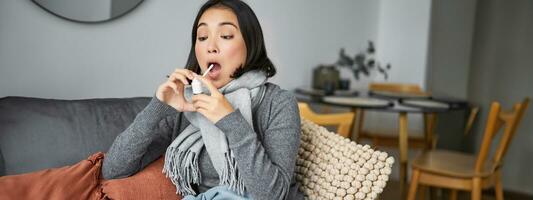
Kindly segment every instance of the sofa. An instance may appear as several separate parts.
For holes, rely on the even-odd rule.
[[[106,152],[116,137],[131,124],[136,116],[150,101],[150,97],[88,99],[74,100],[64,100],[9,96],[0,98],[0,176],[20,174],[44,169],[60,167],[74,164],[97,152]],[[358,144],[302,118],[302,137],[296,165],[295,177],[300,184],[300,189],[310,199],[376,199],[383,190],[388,179],[394,159],[384,152],[374,150],[370,146]]]
[[[19,174],[49,168],[59,167],[74,164],[97,152],[106,152],[118,134],[125,130],[130,123],[132,123],[137,113],[141,111],[150,101],[149,97],[88,99],[78,100],[65,100],[19,97],[5,97],[0,99],[0,176]]]

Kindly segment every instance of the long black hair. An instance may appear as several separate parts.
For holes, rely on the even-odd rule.
[[[201,7],[197,15],[192,28],[191,49],[186,64],[186,68],[196,73],[200,74],[201,70],[195,54],[195,46],[197,38],[197,28],[200,18],[207,9],[214,7],[223,7],[231,9],[236,16],[239,24],[240,30],[246,46],[247,52],[246,60],[244,66],[240,66],[233,74],[230,78],[237,78],[246,72],[253,70],[260,70],[266,73],[267,77],[273,77],[276,73],[276,69],[268,57],[265,46],[262,30],[259,22],[253,10],[245,3],[239,0],[209,0]]]

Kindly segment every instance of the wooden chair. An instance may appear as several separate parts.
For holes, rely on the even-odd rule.
[[[337,132],[344,137],[349,138],[351,137],[351,132],[355,115],[355,114],[350,112],[346,113],[324,114],[320,114],[316,113],[311,109],[307,103],[302,102],[298,102],[300,113],[302,117],[322,126],[337,126]]]
[[[397,83],[370,83],[369,88],[369,90],[374,91],[388,92],[401,93],[407,94],[422,95],[426,95],[428,94],[424,92],[419,85],[415,84]]]
[[[458,152],[439,150],[434,150],[425,152],[412,162],[412,174],[408,197],[409,200],[414,200],[416,195],[418,185],[425,185],[451,189],[450,199],[457,199],[457,190],[463,190],[472,191],[471,196],[473,200],[477,200],[481,199],[481,190],[486,188],[495,187],[496,195],[496,199],[503,200],[503,193],[501,179],[501,169],[503,164],[502,160],[516,131],[517,127],[521,120],[528,106],[529,98],[526,98],[520,103],[514,105],[513,110],[509,111],[502,111],[499,102],[492,103],[485,130],[480,150],[477,156],[465,154]],[[492,142],[498,132],[505,124],[505,127],[495,153],[492,157],[492,161],[487,161],[488,156]]]
[[[479,107],[477,106],[470,106],[470,111],[469,116],[466,123],[464,131],[464,134],[465,136],[469,134],[476,118],[478,113],[479,113]]]
[[[380,146],[387,146],[398,147],[398,138],[397,134],[379,133],[368,130],[364,130],[363,125],[364,125],[365,111],[362,109],[356,109],[354,113],[359,113],[357,125],[357,136],[356,140],[359,144],[363,138],[371,140],[373,145]],[[429,149],[436,145],[436,138],[433,137],[433,130],[436,120],[436,115],[429,113],[424,115],[424,137],[410,136],[408,142],[410,148],[424,148]],[[429,95],[423,91],[420,86],[415,84],[393,83],[370,83],[369,88],[370,91],[389,92],[400,94],[417,95]]]

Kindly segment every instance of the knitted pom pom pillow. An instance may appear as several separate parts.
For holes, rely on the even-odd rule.
[[[296,178],[300,185],[300,189],[305,195],[307,199],[337,199],[341,200],[368,199],[376,199],[383,190],[391,172],[391,168],[394,162],[394,158],[389,156],[386,152],[382,152],[374,150],[368,145],[361,145],[339,135],[329,131],[325,128],[302,118],[302,127],[301,141],[296,166]]]

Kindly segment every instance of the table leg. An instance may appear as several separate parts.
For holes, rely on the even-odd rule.
[[[429,150],[434,149],[436,144],[433,143],[435,143],[434,138],[434,129],[436,125],[436,114],[434,113],[424,113],[424,123],[425,131],[424,129],[425,139],[425,150]]]
[[[400,188],[402,200],[406,198],[407,181],[408,159],[408,128],[407,113],[405,112],[401,112],[399,118],[399,138],[400,160]]]

